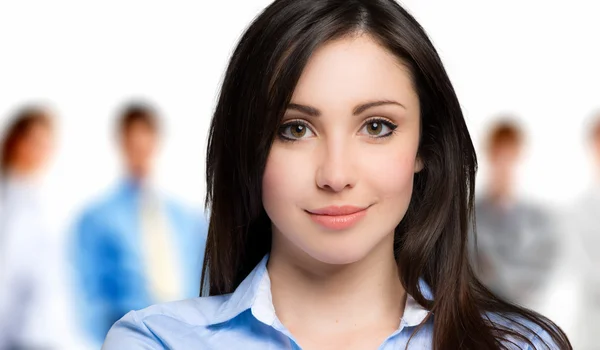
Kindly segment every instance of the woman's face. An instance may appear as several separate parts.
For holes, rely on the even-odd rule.
[[[399,59],[378,45],[367,34],[342,39],[326,44],[314,53],[301,76],[282,122],[278,137],[271,147],[263,179],[263,204],[273,226],[273,249],[279,249],[291,254],[301,253],[327,264],[345,264],[359,261],[378,247],[392,251],[393,231],[405,214],[411,198],[414,173],[420,171],[422,166],[417,154],[419,140],[420,106],[408,69],[401,64]]]
[[[39,123],[34,123],[17,144],[14,157],[13,163],[18,165],[22,170],[34,172],[40,171],[45,166],[52,154],[54,147],[54,139],[53,130],[50,125]]]

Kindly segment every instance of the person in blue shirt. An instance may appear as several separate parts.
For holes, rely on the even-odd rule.
[[[394,0],[276,0],[255,19],[242,37],[229,63],[210,128],[207,156],[207,203],[211,209],[201,288],[206,296],[174,303],[161,304],[127,314],[111,328],[103,346],[104,350],[132,349],[571,349],[569,341],[559,328],[543,316],[508,303],[493,295],[478,281],[469,263],[467,239],[472,220],[476,156],[458,100],[436,51],[418,22]]]
[[[114,190],[88,207],[77,221],[72,249],[78,290],[76,294],[78,298],[76,309],[81,315],[83,327],[92,342],[102,343],[111,325],[129,311],[142,309],[154,303],[173,301],[198,296],[204,246],[207,228],[201,212],[196,213],[158,192],[150,180],[153,159],[159,138],[159,121],[155,111],[147,104],[133,103],[124,107],[118,123],[118,135],[128,176]]]

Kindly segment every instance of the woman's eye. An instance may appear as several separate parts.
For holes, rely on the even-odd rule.
[[[298,122],[293,122],[283,125],[280,129],[280,136],[288,140],[296,140],[308,137],[314,136],[314,134],[310,128],[304,123]]]
[[[380,119],[368,120],[360,131],[368,136],[373,137],[385,137],[391,135],[392,133],[397,127],[396,125],[386,120]]]

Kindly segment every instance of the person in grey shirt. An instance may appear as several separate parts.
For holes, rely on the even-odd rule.
[[[519,124],[510,119],[503,119],[491,128],[488,136],[486,153],[490,172],[485,192],[477,197],[475,209],[477,238],[472,255],[478,275],[487,287],[500,296],[509,301],[527,307],[532,307],[543,291],[550,277],[555,260],[557,249],[557,234],[549,212],[540,207],[521,198],[516,191],[516,170],[524,145],[524,136]]]

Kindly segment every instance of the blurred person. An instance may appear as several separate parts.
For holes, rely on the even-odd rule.
[[[77,308],[83,317],[85,330],[93,342],[101,343],[112,324],[129,311],[143,308],[153,303],[177,300],[198,295],[205,235],[207,230],[200,213],[195,213],[161,194],[152,183],[151,174],[159,142],[161,129],[156,111],[146,104],[132,102],[124,108],[118,120],[117,132],[126,175],[118,187],[84,211],[77,223],[74,244],[74,261],[80,298]]]
[[[489,165],[489,176],[483,193],[477,196],[475,211],[476,216],[477,248],[474,259],[479,277],[485,285],[500,296],[514,303],[528,307],[537,308],[542,307],[538,302],[544,293],[552,274],[557,252],[557,239],[556,228],[548,212],[540,207],[523,199],[517,192],[517,171],[525,143],[524,134],[519,124],[511,118],[505,118],[496,122],[489,132],[487,140],[486,159]]]
[[[468,262],[467,239],[472,220],[476,156],[456,93],[430,40],[418,22],[394,0],[360,1],[336,0],[276,0],[257,16],[241,38],[229,62],[211,123],[206,161],[210,220],[201,291],[207,296],[131,311],[113,326],[104,344],[103,350],[138,349],[452,349],[571,349],[568,339],[549,319],[499,299],[479,283]]]
[[[600,342],[597,337],[600,330],[600,111],[594,115],[589,124],[588,133],[588,143],[594,162],[595,173],[593,177],[593,185],[575,204],[571,213],[570,226],[575,228],[576,235],[569,236],[571,239],[575,238],[574,256],[581,269],[580,305],[578,314],[576,339],[578,347],[583,350],[593,350],[600,349]]]
[[[6,127],[0,148],[0,332],[0,349],[59,349],[52,306],[56,302],[53,283],[57,270],[57,250],[43,195],[43,183],[46,167],[52,155],[54,140],[54,119],[49,110],[38,106],[26,106],[19,111]]]

